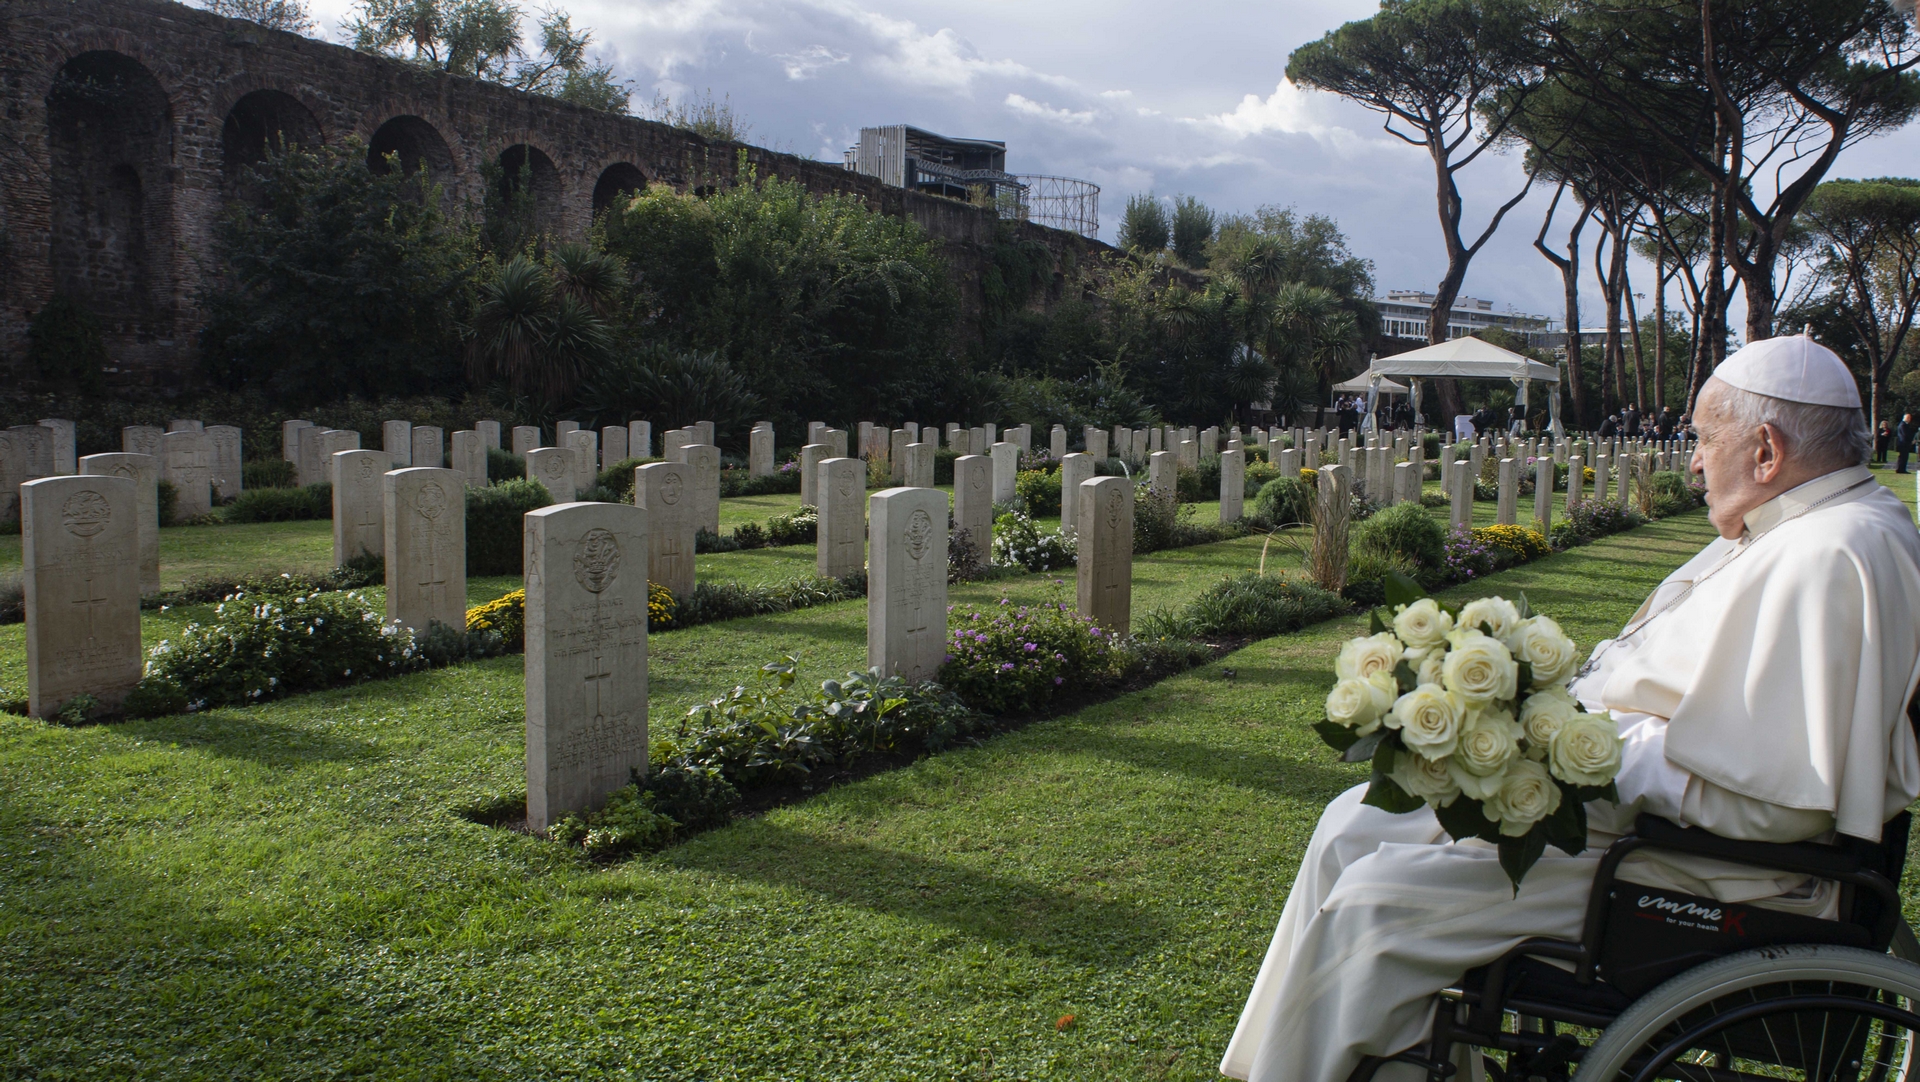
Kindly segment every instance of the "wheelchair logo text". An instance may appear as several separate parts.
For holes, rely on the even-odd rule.
[[[1638,899],[1637,907],[1642,910],[1651,910],[1664,915],[1666,922],[1682,927],[1740,935],[1745,935],[1743,927],[1745,912],[1724,913],[1719,907],[1705,907],[1692,902],[1668,900],[1663,896],[1643,896]],[[1643,913],[1649,919],[1661,919],[1661,917]]]

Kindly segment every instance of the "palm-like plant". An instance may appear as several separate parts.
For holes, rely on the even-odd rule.
[[[469,344],[469,375],[477,383],[504,382],[516,393],[556,407],[571,395],[583,376],[610,353],[613,334],[577,278],[561,278],[569,288],[556,289],[555,275],[523,254],[506,262],[493,282],[482,284]]]

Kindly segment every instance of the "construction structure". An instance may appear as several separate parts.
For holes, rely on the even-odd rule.
[[[1460,295],[1449,312],[1448,339],[1468,337],[1488,328],[1498,328],[1519,336],[1531,347],[1550,348],[1561,340],[1557,322],[1552,317],[1520,313],[1510,308],[1504,312],[1496,312],[1491,301]],[[1375,298],[1385,337],[1407,339],[1424,345],[1427,340],[1429,314],[1436,295],[1431,292],[1407,289],[1393,289],[1383,298]]]
[[[844,153],[846,169],[881,180],[885,184],[994,209],[1002,219],[1031,221],[1093,238],[1098,234],[1098,186],[1084,180],[1046,175],[1012,175],[1005,168],[1006,144],[1002,141],[950,138],[907,125],[861,128],[860,142]]]

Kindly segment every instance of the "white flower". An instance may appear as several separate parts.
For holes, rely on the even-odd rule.
[[[1578,647],[1550,617],[1536,616],[1516,628],[1508,643],[1518,660],[1525,661],[1530,665],[1534,686],[1549,686],[1563,683],[1573,675],[1579,663]]]
[[[1393,620],[1393,628],[1398,637],[1410,647],[1423,648],[1439,645],[1453,628],[1454,621],[1432,598],[1426,598],[1400,608]]]
[[[1613,780],[1620,769],[1623,746],[1617,726],[1609,714],[1578,714],[1555,733],[1551,741],[1549,759],[1553,775],[1572,785],[1603,786]]]
[[[1520,709],[1518,721],[1524,731],[1528,745],[1526,752],[1528,757],[1537,761],[1544,759],[1555,733],[1579,714],[1578,702],[1562,687],[1554,686],[1534,692],[1527,697]]]
[[[1430,806],[1443,807],[1450,805],[1462,792],[1449,773],[1447,759],[1432,759],[1412,752],[1402,752],[1395,755],[1395,766],[1388,776],[1404,791],[1427,802]]]
[[[1483,777],[1498,775],[1518,756],[1521,728],[1506,711],[1472,710],[1465,722],[1452,759],[1465,771]]]
[[[1326,713],[1329,720],[1343,726],[1356,729],[1360,736],[1367,736],[1378,728],[1379,719],[1391,706],[1393,701],[1391,676],[1387,675],[1387,686],[1383,689],[1375,678],[1351,677],[1339,680],[1329,694],[1326,703]]]
[[[1457,628],[1479,630],[1485,626],[1487,633],[1505,643],[1512,630],[1522,622],[1517,607],[1512,603],[1500,597],[1484,597],[1469,602],[1463,606],[1456,622]]]
[[[1484,799],[1483,811],[1489,820],[1500,823],[1500,834],[1512,837],[1525,835],[1535,823],[1553,814],[1561,804],[1563,794],[1541,764],[1521,759],[1510,767],[1498,792]]]
[[[1446,652],[1441,649],[1433,649],[1418,663],[1415,684],[1442,684],[1442,667]]]
[[[1388,727],[1400,729],[1402,741],[1412,750],[1431,758],[1438,759],[1450,755],[1455,747],[1467,706],[1459,696],[1438,685],[1425,683],[1397,700],[1385,722]]]
[[[1442,681],[1447,688],[1476,706],[1494,700],[1509,700],[1515,697],[1518,668],[1507,649],[1497,640],[1476,631],[1457,630],[1449,635],[1450,648],[1442,665]]]
[[[1404,654],[1404,647],[1392,633],[1383,632],[1368,637],[1352,639],[1343,645],[1335,662],[1335,674],[1339,679],[1366,678],[1377,672],[1391,673]]]

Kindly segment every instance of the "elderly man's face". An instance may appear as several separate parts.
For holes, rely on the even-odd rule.
[[[1744,515],[1778,495],[1818,475],[1821,471],[1807,467],[1771,424],[1747,429],[1729,416],[1725,407],[1729,386],[1716,379],[1708,379],[1696,402],[1693,426],[1699,438],[1689,469],[1705,481],[1710,521],[1725,539],[1738,539],[1744,531]]]

